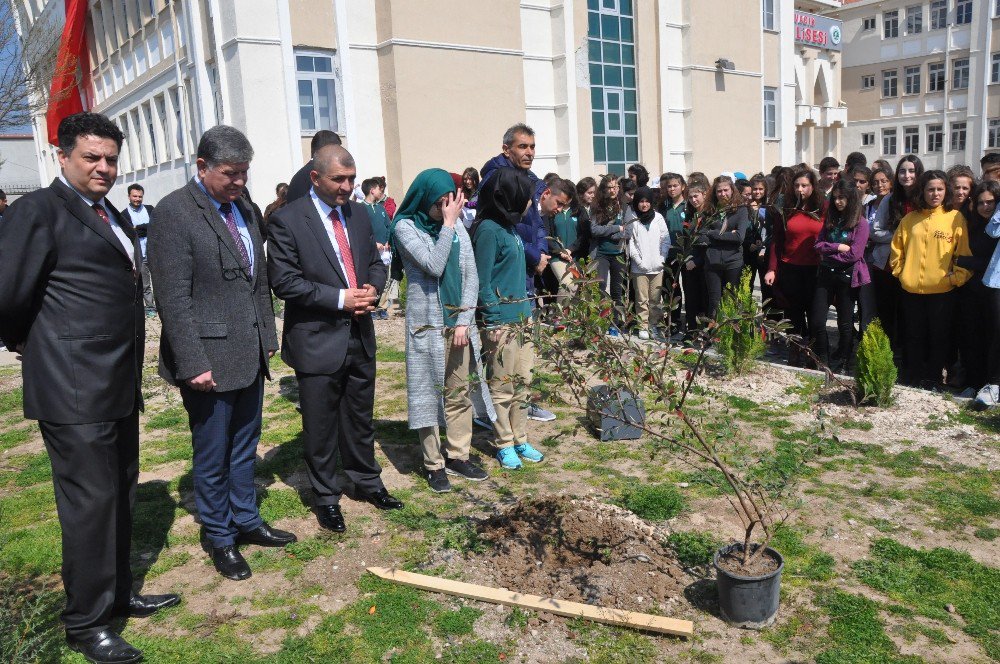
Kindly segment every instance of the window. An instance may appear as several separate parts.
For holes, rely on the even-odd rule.
[[[964,151],[966,146],[966,134],[967,122],[956,122],[951,123],[950,138],[950,149],[953,151]]]
[[[931,124],[926,127],[927,137],[927,152],[939,152],[943,151],[944,139],[944,130],[942,124]]]
[[[861,135],[862,142],[861,140],[862,147],[867,147],[874,146],[875,142],[875,132],[866,132]]]
[[[994,7],[993,16],[996,17],[1000,17],[1000,0],[995,0]]]
[[[296,52],[296,74],[301,131],[312,133],[323,128],[337,132],[338,124],[336,93],[336,78],[334,73],[332,56],[312,53]]]
[[[928,73],[929,79],[928,92],[940,92],[945,90],[945,67],[944,63],[928,63]]]
[[[955,24],[970,24],[972,21],[972,0],[956,0],[955,7]]]
[[[910,66],[904,68],[904,93],[910,95],[919,94],[921,86],[920,80],[921,76],[921,67],[919,66]]]
[[[775,0],[762,0],[762,26],[764,30],[775,30]]]
[[[930,30],[943,29],[947,27],[947,0],[932,0],[930,4]]]
[[[1000,119],[988,119],[988,148],[1000,148]]]
[[[905,154],[914,154],[920,152],[919,139],[919,127],[906,127],[903,129],[904,151]]]
[[[885,98],[896,97],[898,93],[898,79],[896,70],[882,71],[882,97]]]
[[[608,172],[624,175],[626,166],[639,160],[639,150],[633,2],[629,0],[588,0],[588,63],[590,78],[592,136],[595,162],[606,165]],[[765,15],[769,4],[772,8],[777,4],[773,0],[764,6]]]
[[[157,133],[154,128],[152,112],[148,104],[142,104],[142,112],[145,131],[148,133],[150,165],[158,164],[160,161],[156,137]]]
[[[1000,83],[1000,53],[993,53],[991,56],[991,68],[990,83]]]
[[[870,31],[875,30],[876,26],[876,17],[872,16],[863,18],[862,23],[862,31]],[[997,1],[1000,2],[1000,0]]]
[[[923,14],[921,5],[914,5],[906,8],[906,34],[910,35],[914,34],[918,34],[922,32]]]
[[[970,69],[969,58],[958,58],[953,61],[953,89],[967,89],[969,86],[969,77]]]
[[[771,87],[765,87],[763,91],[763,129],[765,138],[777,138],[777,88]]]
[[[861,89],[873,89],[875,86],[875,75],[863,75],[861,81]]]
[[[897,132],[895,128],[882,129],[882,153],[885,155],[893,155],[897,154]]]
[[[899,14],[898,10],[883,12],[883,38],[887,39],[898,37],[899,18]]]

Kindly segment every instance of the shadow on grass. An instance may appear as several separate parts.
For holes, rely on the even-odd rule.
[[[136,593],[141,592],[147,573],[157,561],[167,542],[168,535],[174,522],[177,503],[171,495],[169,482],[162,480],[158,480],[138,484],[133,512],[132,551],[133,588]]]

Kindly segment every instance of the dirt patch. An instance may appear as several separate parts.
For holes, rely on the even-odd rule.
[[[654,607],[667,612],[693,578],[686,574],[670,550],[659,543],[666,532],[646,523],[628,511],[592,500],[577,500],[564,497],[526,498],[483,522],[479,529],[480,536],[492,545],[490,550],[471,561],[472,576],[500,586],[539,595],[609,607],[645,612]]]
[[[720,567],[734,575],[748,577],[761,577],[776,571],[780,565],[779,561],[769,551],[765,551],[761,554],[751,558],[745,563],[743,561],[742,546],[738,549],[734,549],[719,556],[718,563]],[[749,550],[754,551],[758,550],[755,546],[751,545]]]

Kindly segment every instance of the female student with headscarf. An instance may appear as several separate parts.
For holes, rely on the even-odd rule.
[[[655,331],[662,314],[661,304],[664,266],[670,247],[670,236],[668,227],[664,219],[655,209],[655,193],[649,187],[638,187],[635,192],[631,205],[637,215],[635,220],[627,229],[628,242],[627,246],[633,291],[636,299],[636,312],[639,326],[638,337],[643,340],[649,340],[651,331]]]
[[[747,204],[729,176],[719,176],[714,180],[711,195],[711,205],[714,211],[703,231],[707,242],[705,253],[705,276],[707,303],[706,309],[708,317],[715,318],[724,290],[727,286],[735,288],[739,285],[744,264],[743,253],[743,245],[749,224]]]
[[[904,384],[936,387],[940,384],[949,346],[951,326],[956,306],[955,289],[965,284],[972,273],[958,264],[958,258],[971,255],[966,220],[958,210],[952,210],[950,185],[944,171],[932,170],[924,173],[915,186],[914,210],[901,219],[892,239],[889,266],[903,289],[902,305],[905,327],[906,360],[903,367],[902,377]]]
[[[480,482],[488,477],[485,471],[470,462],[473,410],[477,417],[495,419],[487,385],[482,377],[479,334],[474,317],[479,293],[479,282],[471,240],[460,218],[465,200],[462,192],[456,193],[453,178],[443,169],[430,169],[422,172],[414,179],[396,215],[391,234],[395,274],[401,267],[407,278],[406,325],[406,360],[409,427],[417,430],[421,442],[426,480],[434,492],[450,491],[449,474]],[[438,430],[441,425],[447,425],[447,440],[443,444]]]
[[[481,186],[473,235],[474,252],[479,280],[479,306],[485,330],[483,346],[491,397],[496,411],[495,432],[496,457],[504,469],[520,469],[523,460],[538,463],[545,457],[528,443],[527,429],[527,404],[530,398],[531,372],[534,360],[534,349],[531,340],[516,325],[532,317],[525,281],[526,260],[522,240],[514,228],[532,203],[532,182],[520,169],[501,168]]]

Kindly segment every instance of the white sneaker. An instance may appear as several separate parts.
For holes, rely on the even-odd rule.
[[[994,407],[1000,402],[1000,386],[995,384],[987,385],[980,389],[974,401],[974,406],[978,409],[982,410]]]
[[[649,340],[650,338],[650,334],[647,330],[643,329],[639,331],[637,335],[640,340]]]

